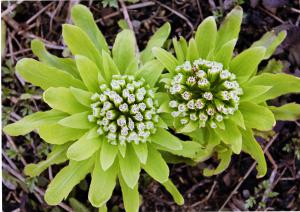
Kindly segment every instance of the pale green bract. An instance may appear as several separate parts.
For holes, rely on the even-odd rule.
[[[90,173],[91,179],[88,198],[94,207],[105,208],[106,203],[110,198],[118,180],[120,184],[123,195],[124,206],[127,211],[138,211],[140,203],[138,188],[138,180],[142,169],[166,188],[178,204],[182,205],[184,200],[174,185],[169,179],[169,168],[161,153],[166,152],[185,157],[193,157],[200,145],[195,142],[186,142],[182,141],[167,131],[167,127],[160,115],[158,97],[162,95],[155,86],[163,69],[162,65],[155,59],[151,52],[152,47],[161,47],[169,35],[170,27],[167,22],[159,31],[159,36],[155,35],[150,39],[149,44],[141,53],[143,59],[141,64],[136,51],[136,42],[133,32],[129,30],[123,30],[117,36],[111,52],[102,34],[95,23],[91,13],[84,5],[77,5],[72,8],[72,19],[75,25],[63,24],[63,38],[74,58],[59,58],[47,52],[43,44],[37,40],[32,41],[32,49],[41,62],[26,58],[17,63],[16,70],[24,79],[44,89],[43,99],[52,109],[48,111],[36,113],[28,116],[17,122],[4,127],[4,132],[9,135],[15,136],[27,134],[35,129],[43,140],[54,145],[46,160],[36,164],[29,164],[25,169],[25,173],[31,177],[35,177],[52,165],[59,164],[69,160],[69,164],[60,171],[50,183],[45,194],[45,200],[50,205],[57,205],[66,198],[73,188]]]
[[[161,80],[162,86],[168,94],[162,103],[164,107],[160,110],[166,123],[177,131],[186,134],[205,147],[205,151],[200,151],[194,159],[196,161],[202,161],[211,156],[213,152],[217,152],[220,163],[216,169],[204,169],[204,175],[209,176],[222,172],[229,166],[232,154],[238,154],[242,151],[251,155],[257,162],[257,178],[266,175],[267,166],[262,149],[254,137],[253,129],[261,131],[271,131],[277,120],[297,120],[300,116],[300,108],[298,104],[292,103],[281,107],[267,106],[266,101],[291,92],[300,92],[300,79],[291,75],[280,73],[276,74],[264,73],[257,74],[258,66],[262,60],[269,58],[286,36],[286,32],[282,31],[277,35],[273,32],[269,32],[247,49],[233,57],[234,48],[237,41],[243,14],[242,7],[235,7],[226,17],[218,31],[214,17],[207,17],[199,26],[194,37],[188,42],[181,37],[179,41],[174,37],[173,44],[175,52],[175,57],[170,53],[160,48],[153,48],[153,53],[169,73],[162,74]]]

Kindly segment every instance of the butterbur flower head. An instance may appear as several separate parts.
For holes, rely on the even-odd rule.
[[[91,105],[92,113],[88,117],[89,121],[97,123],[97,132],[99,136],[104,135],[109,143],[113,145],[125,145],[128,143],[132,143],[139,144],[140,142],[144,143],[148,141],[150,136],[155,133],[157,129],[156,126],[159,120],[159,116],[157,112],[158,106],[158,102],[154,98],[154,92],[146,82],[144,79],[135,80],[134,77],[126,75],[113,75],[111,82],[109,85],[104,84],[100,86],[99,92],[93,94],[91,97],[92,104]]]
[[[243,94],[242,88],[241,88],[236,80],[235,74],[231,73],[227,70],[223,70],[223,64],[216,62],[202,59],[198,59],[192,62],[187,61],[181,65],[178,65],[175,69],[175,75],[166,83],[165,87],[170,95],[169,106],[171,109],[171,114],[174,119],[182,125],[186,125],[191,122],[199,124],[199,127],[204,127],[209,126],[212,128],[216,128],[220,122],[221,123],[238,109],[239,101],[239,96]]]
[[[194,37],[187,42],[182,36],[179,40],[172,38],[175,54],[175,58],[171,53],[159,48],[154,48],[153,52],[156,57],[165,67],[168,73],[162,75],[161,84],[168,95],[164,97],[163,108],[159,111],[164,113],[164,119],[170,127],[189,136],[203,145],[205,149],[200,150],[195,158],[196,161],[206,160],[215,151],[221,161],[216,169],[205,169],[204,174],[209,176],[220,173],[228,167],[232,153],[238,154],[243,151],[251,155],[258,163],[257,167],[258,177],[264,176],[267,170],[266,163],[262,149],[255,139],[253,129],[264,131],[271,131],[277,120],[294,120],[299,118],[300,110],[299,105],[293,103],[280,107],[268,106],[266,101],[290,92],[300,92],[300,79],[293,76],[281,73],[275,74],[261,72],[257,73],[258,67],[261,61],[269,58],[286,36],[286,32],[282,31],[277,35],[273,32],[267,32],[262,38],[251,45],[251,47],[234,56],[234,50],[243,16],[242,7],[235,7],[226,17],[218,30],[214,17],[207,17],[199,26]],[[288,115],[291,111],[295,112],[293,116]]]
[[[32,43],[32,50],[42,62],[32,59],[25,58],[17,63],[16,70],[26,80],[44,89],[43,99],[52,109],[48,111],[34,113],[17,122],[5,127],[4,132],[13,136],[23,135],[35,130],[43,140],[53,145],[52,152],[48,155],[46,160],[36,164],[29,164],[25,169],[26,174],[33,177],[38,175],[51,165],[70,161],[53,179],[46,190],[45,197],[46,202],[51,205],[59,204],[86,175],[91,174],[91,183],[89,189],[89,200],[94,207],[103,207],[110,198],[117,182],[119,182],[122,190],[125,209],[129,211],[138,211],[139,205],[138,180],[142,169],[166,188],[172,195],[178,204],[183,204],[183,199],[173,183],[168,179],[169,173],[168,165],[161,155],[161,151],[185,157],[194,157],[195,153],[199,146],[197,142],[183,142],[166,130],[167,126],[161,118],[161,107],[159,102],[164,94],[157,91],[156,84],[164,67],[155,59],[151,52],[153,46],[161,46],[168,36],[171,28],[168,23],[164,24],[150,40],[149,44],[140,54],[140,60],[137,56],[135,36],[131,30],[124,30],[118,33],[111,52],[104,37],[93,20],[93,16],[85,6],[77,5],[72,8],[72,19],[75,25],[63,24],[63,38],[74,58],[59,58],[47,52],[43,44],[35,39]]]

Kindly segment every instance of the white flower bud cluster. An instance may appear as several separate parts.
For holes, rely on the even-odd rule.
[[[200,127],[204,127],[208,124],[212,128],[216,128],[225,119],[230,115],[232,115],[238,109],[239,101],[239,96],[243,94],[243,92],[238,83],[234,74],[227,70],[223,70],[223,65],[217,62],[200,59],[193,62],[187,61],[183,64],[176,67],[176,75],[165,86],[169,93],[171,99],[168,106],[172,109],[171,115],[178,120],[183,125],[187,125],[190,121],[194,122],[198,122]]]
[[[93,94],[91,98],[92,102],[91,106],[92,110],[92,114],[87,117],[90,122],[96,122],[98,126],[98,130],[97,131],[99,135],[105,135],[110,143],[114,145],[120,144],[125,146],[127,142],[134,142],[137,144],[140,142],[146,142],[148,138],[151,134],[155,133],[156,129],[155,125],[158,121],[158,117],[157,112],[158,104],[156,100],[154,100],[154,91],[147,85],[143,79],[135,81],[133,76],[122,75],[124,76],[114,75],[109,86],[105,84],[100,85],[99,93]]]

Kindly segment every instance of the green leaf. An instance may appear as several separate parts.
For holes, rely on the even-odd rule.
[[[102,142],[103,142],[103,138],[99,137],[92,138],[88,138],[89,131],[86,134],[82,136],[79,140],[73,143],[68,149],[67,153],[67,157],[71,160],[80,161],[90,158],[100,147]]]
[[[94,164],[94,158],[90,158],[90,159],[83,161],[78,162],[72,161],[70,161],[69,165],[62,169],[55,177],[51,182],[48,187],[44,196],[45,200],[48,205],[55,205],[59,204],[62,200],[66,198],[73,188],[76,185],[89,173],[91,169]]]
[[[234,153],[239,154],[242,148],[242,136],[240,131],[236,124],[233,121],[229,120],[224,120],[225,126],[225,130],[218,129],[215,129],[215,131],[224,143],[229,144],[231,148]]]
[[[274,114],[276,120],[291,121],[295,121],[299,119],[300,119],[300,104],[293,103],[289,103],[289,104],[284,105],[280,107],[269,106],[269,108]]]
[[[117,66],[111,57],[107,52],[103,51],[102,52],[103,66],[103,70],[101,70],[102,76],[107,80],[105,81],[110,82],[112,78],[112,75],[119,75],[120,73]]]
[[[84,56],[88,58],[97,65],[97,66],[100,70],[102,67],[101,61],[102,61],[101,57],[101,53],[95,46],[95,45],[86,33],[80,28],[79,27],[67,24],[63,24],[63,29],[62,31],[64,40],[73,55],[80,55]]]
[[[49,53],[46,49],[44,43],[37,39],[35,39],[31,41],[31,48],[34,54],[38,57],[40,61],[50,66],[52,66],[60,70],[65,71],[70,74],[77,78],[80,78],[79,74],[76,68],[76,65],[74,60],[69,58],[60,58],[56,56]]]
[[[85,87],[83,83],[79,80],[75,78],[70,74],[66,72],[53,67],[51,67],[35,60],[33,59],[26,58],[22,59],[17,63],[16,68],[17,72],[27,81],[35,85],[40,87],[45,90],[50,87],[70,87],[72,86],[78,88],[85,89]]]
[[[254,128],[263,131],[273,130],[272,129],[276,122],[273,113],[266,107],[249,102],[243,102],[239,104],[239,109],[243,115],[246,127],[249,128]]]
[[[100,207],[104,205],[111,197],[116,184],[116,179],[118,171],[118,166],[116,161],[108,170],[104,171],[101,166],[100,163],[100,157],[98,156],[95,163],[94,169],[92,173],[91,182],[88,197],[89,200],[94,207]]]
[[[108,211],[107,208],[106,204],[103,204],[101,207],[100,206],[98,211],[101,212],[107,212]]]
[[[156,47],[155,46],[152,50],[153,54],[164,66],[169,72],[174,74],[175,72],[176,67],[178,64],[178,62],[174,56],[170,53],[163,49]]]
[[[130,145],[128,145],[126,150],[127,152],[124,158],[120,155],[118,156],[119,160],[120,170],[123,178],[126,183],[129,187],[133,189],[137,183],[139,178],[140,170],[140,163],[134,152],[134,151]]]
[[[125,210],[129,212],[139,212],[140,200],[138,189],[138,184],[137,184],[132,188],[128,187],[125,181],[122,177],[123,176],[119,176],[119,180],[121,187],[122,194],[124,206]]]
[[[124,73],[124,74],[129,75],[134,75],[134,76],[138,74],[139,72],[139,60],[132,60],[128,66],[127,67]]]
[[[148,157],[147,161],[145,165],[142,164],[142,168],[153,178],[157,181],[161,183],[163,183],[167,181],[169,176],[169,168],[167,164],[158,151],[153,147],[149,144],[148,147]]]
[[[74,211],[86,212],[90,212],[90,210],[82,203],[76,199],[72,197],[72,198],[69,199],[69,202],[71,206]]]
[[[218,31],[216,41],[215,49],[218,50],[226,43],[231,40],[233,39],[237,39],[242,21],[243,15],[243,10],[241,7],[237,6],[229,13],[227,15],[225,19],[221,25]]]
[[[109,168],[111,167],[114,162],[118,151],[118,147],[115,145],[110,144],[105,138],[103,141],[102,147],[100,153],[100,161],[102,169],[105,171]]]
[[[196,42],[192,37],[189,41],[188,49],[187,50],[187,54],[186,56],[187,60],[192,61],[197,60],[195,59],[199,59],[199,55],[197,47],[197,43]]]
[[[102,49],[106,51],[106,52],[110,52],[107,44],[105,38],[97,26],[95,22],[92,14],[88,8],[83,5],[79,4],[72,6],[71,15],[72,19],[76,25],[82,29],[89,37],[92,41],[100,53]]]
[[[183,63],[185,59],[185,55],[182,49],[180,43],[176,40],[178,39],[174,38],[172,40],[174,49],[176,54],[176,57],[179,63],[181,64]]]
[[[271,73],[275,74],[282,73],[283,71],[284,66],[282,61],[281,60],[277,60],[273,58],[269,60],[268,61],[267,67],[266,65],[260,72],[261,73]]]
[[[242,83],[248,80],[252,75],[256,73],[258,65],[262,61],[265,54],[266,49],[263,47],[253,47],[246,50],[245,50],[234,58],[233,59],[230,64],[230,71],[235,74],[237,75],[237,81],[241,83]]]
[[[180,36],[179,38],[179,42],[182,50],[185,56],[186,54],[187,56],[187,52],[188,46],[187,42],[184,37]]]
[[[179,205],[183,205],[184,203],[184,199],[176,187],[171,180],[167,179],[169,180],[163,183],[162,184],[165,188],[172,196],[175,202]]]
[[[169,95],[167,93],[161,92],[156,92],[155,94],[155,98],[158,102],[159,105],[161,105],[165,103],[165,102],[169,102],[170,100]]]
[[[156,83],[161,75],[162,71],[163,71],[164,67],[158,60],[151,60],[146,63],[146,64],[142,66],[137,76],[138,77],[142,77],[146,82],[148,84],[152,87],[154,87]]]
[[[230,119],[237,125],[244,129],[246,129],[244,119],[242,114],[238,109],[234,114],[230,116]]]
[[[124,19],[122,19],[117,22],[119,27],[122,29],[130,29],[127,23]]]
[[[71,87],[70,86],[70,90],[73,95],[77,101],[83,105],[86,105],[84,106],[90,107],[91,103],[92,103],[91,99],[92,93],[84,90]]]
[[[199,128],[199,123],[194,121],[189,121],[189,123],[180,128],[178,128],[177,132],[180,133],[187,133],[192,132]]]
[[[60,125],[56,123],[51,123],[53,124],[49,124],[43,125],[38,128],[38,132],[41,138],[48,143],[60,145],[70,141],[74,141],[83,136],[86,131],[87,130],[82,130],[71,128],[65,127]]]
[[[71,114],[82,112],[89,110],[90,109],[86,107],[79,103],[76,99],[72,94],[69,88],[59,87],[55,88],[51,87],[46,90],[43,94],[43,98],[46,103],[52,108],[57,110]]]
[[[287,32],[286,31],[282,31],[276,35],[274,31],[270,31],[270,32],[265,33],[259,40],[253,43],[251,47],[263,46],[266,48],[266,52],[264,58],[265,59],[266,59],[270,58],[275,51],[278,46],[282,43],[285,38],[287,34]]]
[[[50,154],[47,155],[47,159],[36,164],[29,164],[25,166],[24,172],[27,176],[34,177],[38,176],[39,175],[46,169],[50,166],[55,164],[59,164],[64,162],[67,160],[66,153],[67,150],[70,144],[65,144],[63,145],[55,145],[52,150]]]
[[[82,113],[78,113],[67,117],[59,121],[58,124],[62,125],[62,126],[79,129],[87,129],[94,128],[92,127],[96,124],[88,121],[88,115],[92,112],[84,112]]]
[[[169,35],[171,30],[171,27],[169,23],[168,22],[163,25],[163,26],[156,30],[156,31],[150,39],[147,44],[146,48],[142,51],[140,55],[142,63],[145,63],[153,59],[154,57],[152,53],[152,48],[155,47],[159,47],[163,46]]]
[[[135,152],[139,160],[142,164],[145,164],[147,160],[148,154],[147,144],[145,143],[141,143],[137,144],[133,143],[132,145]]]
[[[263,151],[262,150],[260,146],[254,137],[251,129],[247,129],[246,131],[241,131],[243,138],[243,143],[242,150],[247,153],[251,155],[252,158],[256,160],[258,164],[257,164],[256,168],[258,172],[257,175],[258,178],[262,177],[266,174],[267,170],[267,166]]]
[[[127,149],[126,145],[118,145],[118,148],[119,152],[123,158],[125,157],[126,153],[126,149]]]
[[[222,63],[224,68],[228,68],[228,67],[233,55],[233,51],[237,41],[237,39],[233,39],[224,44],[216,54],[215,59],[215,61]]]
[[[285,74],[273,74],[265,73],[254,77],[250,80],[249,85],[253,86],[255,85],[272,86],[272,88],[264,94],[260,96],[255,99],[255,102],[259,103],[267,100],[275,98],[284,94],[291,93],[299,93],[300,91],[300,78],[291,75]]]
[[[181,144],[180,139],[179,139],[175,136],[170,133],[164,129],[158,127],[156,133],[151,136],[151,141],[156,144],[164,147],[171,150],[178,150],[182,149],[182,145]]]
[[[195,35],[195,39],[197,44],[199,55],[200,58],[206,59],[207,56],[210,51],[214,49],[216,40],[217,32],[217,28],[216,23],[214,17],[210,16],[211,17],[208,17],[204,20],[201,23],[198,27]]]
[[[192,141],[180,141],[181,145],[182,145],[182,149],[178,150],[173,150],[166,148],[162,146],[157,146],[156,148],[159,150],[166,151],[172,153],[174,155],[176,155],[189,158],[194,158],[196,154],[200,151],[201,151],[202,147],[199,143]]]
[[[115,42],[112,49],[113,59],[118,68],[121,73],[125,73],[124,72],[132,60],[136,60],[136,42],[134,34],[131,30],[124,30],[117,34],[117,36]]]
[[[79,71],[81,77],[88,90],[92,92],[96,92],[99,91],[99,84],[105,83],[105,80],[98,77],[98,74],[100,74],[100,72],[96,65],[90,60],[87,57],[79,55],[76,55],[75,58],[77,67]]]
[[[246,85],[242,87],[243,91],[243,95],[240,98],[240,102],[248,101],[253,100],[255,101],[255,99],[265,93],[272,88],[272,86],[268,86],[256,85]]]
[[[36,129],[42,125],[50,124],[55,123],[59,120],[67,116],[66,115],[66,114],[59,111],[51,110],[44,112],[37,112],[33,114],[29,115],[18,121],[14,123],[8,125],[3,128],[3,130],[7,135],[14,136],[24,135]]]
[[[225,170],[227,169],[230,164],[232,152],[233,151],[229,150],[222,152],[218,152],[218,157],[220,160],[220,162],[216,169],[209,169],[205,168],[203,171],[203,175],[206,176],[210,176],[219,174]]]

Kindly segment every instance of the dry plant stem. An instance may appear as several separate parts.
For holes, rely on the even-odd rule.
[[[21,181],[25,183],[25,178],[19,173],[13,169],[7,164],[6,163],[2,163],[3,168],[9,172],[11,174],[17,178]],[[34,194],[37,195],[44,196],[45,192],[45,191],[41,189],[36,186],[34,186]],[[57,205],[69,212],[73,212],[73,211],[69,206],[64,203],[59,203],[61,204]],[[38,199],[42,200],[39,196],[39,198],[37,197]]]
[[[130,30],[134,31],[133,26],[128,13],[126,6],[123,0],[119,0],[119,1],[121,5],[124,18],[129,27]]]
[[[189,20],[189,19],[177,11],[166,5],[160,2],[155,0],[156,3],[168,10],[175,14],[177,16],[186,21],[186,22],[191,29],[191,32],[188,34],[190,34],[194,31],[194,27],[192,23]]]
[[[248,177],[255,167],[257,163],[256,160],[251,166],[245,175],[241,178],[240,178],[239,182],[232,192],[230,194],[226,200],[223,204],[218,211],[222,211],[227,204],[230,200],[240,187],[245,180],[245,179],[249,178]],[[273,136],[273,137],[268,143],[264,149],[264,153],[265,153],[277,138],[278,137],[278,133]]]
[[[24,166],[28,165],[27,164],[24,158],[20,152],[19,151],[13,140],[10,136],[6,135],[6,137],[8,141],[11,145],[12,147],[17,153],[20,157],[20,159]]]
[[[128,13],[126,6],[123,0],[119,0],[119,1],[121,5],[124,18],[130,30],[132,30],[132,31],[135,35],[134,31],[133,26]],[[135,39],[136,41],[135,46],[136,44],[136,54],[138,57],[139,59],[139,49],[137,43],[137,39]]]
[[[2,151],[2,155],[9,164],[14,170],[19,171],[17,167],[13,161],[6,155],[5,151]]]
[[[211,188],[207,196],[203,199],[197,202],[192,205],[191,204],[191,208],[193,208],[203,203],[208,201],[211,197],[213,193],[214,189],[217,184],[217,181],[214,181],[212,186],[211,187]]]
[[[295,8],[289,8],[292,12],[299,13],[300,15],[300,10]],[[300,2],[299,1],[299,3],[300,3]]]
[[[10,6],[4,11],[2,12],[1,16],[2,18],[13,11],[18,5],[25,1],[26,0],[22,0],[18,1],[14,4]]]
[[[37,12],[36,14],[26,21],[27,26],[28,25],[33,21],[39,16],[52,5],[53,5],[54,2],[52,2],[50,3]]]
[[[146,2],[130,5],[126,7],[128,11],[129,10],[132,10],[146,7],[155,5],[155,3],[151,1],[147,1],[149,2]],[[123,12],[123,8],[120,8],[120,11],[116,11],[118,12],[111,13],[107,15],[102,18],[98,19],[94,22],[97,22],[95,23],[102,22],[107,19],[114,17],[120,14],[120,12]]]
[[[204,20],[203,19],[203,14],[200,2],[200,0],[195,1],[197,2],[197,5],[199,13],[200,21]]]
[[[282,24],[284,23],[284,21],[278,17],[268,10],[263,8],[264,7],[259,6],[258,8],[262,11],[268,15]]]
[[[56,45],[42,38],[31,33],[26,32],[21,30],[21,28],[19,24],[14,20],[6,16],[2,16],[3,20],[13,29],[18,32],[20,32],[17,34],[20,34],[27,38],[36,39],[36,38],[44,42],[47,47],[54,49],[62,50],[66,47]]]

